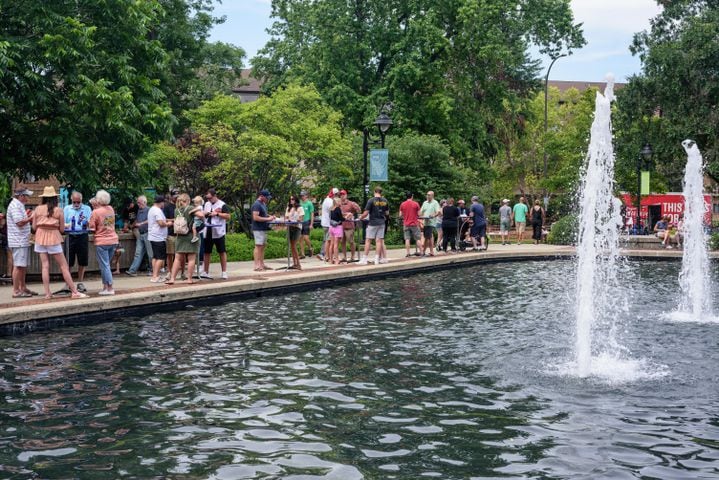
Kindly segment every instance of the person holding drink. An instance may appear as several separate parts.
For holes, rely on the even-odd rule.
[[[288,235],[293,262],[292,269],[301,270],[300,259],[298,251],[297,244],[301,237],[305,212],[299,200],[295,195],[291,195],[287,207],[285,214],[285,221],[294,223],[291,225],[287,225],[288,231]]]

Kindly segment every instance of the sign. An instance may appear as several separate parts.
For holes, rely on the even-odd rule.
[[[388,181],[388,149],[372,149],[370,152],[369,162],[370,160],[370,181]]]
[[[680,193],[669,193],[665,194],[653,194],[641,197],[641,206],[640,217],[643,224],[646,220],[648,215],[648,208],[651,206],[656,206],[660,208],[660,214],[663,216],[669,215],[672,222],[677,222],[679,218],[684,212],[684,196]],[[636,216],[636,196],[629,194],[622,194],[621,199],[626,209],[625,216],[633,220]],[[704,200],[705,214],[704,221],[707,226],[711,224],[712,207],[711,196],[704,194]]]
[[[648,171],[641,171],[641,190],[640,188],[641,195],[649,195],[650,193],[650,172]]]

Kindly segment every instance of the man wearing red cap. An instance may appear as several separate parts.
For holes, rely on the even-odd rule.
[[[347,243],[350,242],[351,257],[350,262],[354,262],[356,247],[354,238],[355,232],[355,222],[350,220],[343,222],[343,236],[342,240],[343,262],[347,262]],[[340,190],[341,206],[341,211],[346,219],[352,218],[361,213],[361,209],[358,204],[348,199],[348,195],[346,190]]]

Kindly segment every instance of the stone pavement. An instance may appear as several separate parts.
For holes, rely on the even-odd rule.
[[[360,266],[356,263],[331,265],[315,258],[302,260],[303,271],[282,269],[288,265],[286,259],[273,259],[265,262],[275,270],[254,273],[252,262],[229,262],[228,267],[229,279],[221,281],[219,264],[212,264],[210,272],[216,279],[199,281],[191,286],[178,280],[175,285],[151,284],[148,277],[141,273],[135,278],[124,274],[116,275],[114,281],[116,296],[98,296],[102,287],[99,275],[90,276],[84,283],[91,298],[85,299],[73,299],[62,297],[45,300],[42,296],[42,285],[37,282],[30,283],[28,287],[40,293],[38,297],[16,299],[11,297],[12,289],[6,282],[0,288],[0,325],[21,324],[47,319],[105,315],[111,317],[138,308],[150,311],[164,303],[184,304],[220,295],[228,297],[246,294],[262,295],[273,291],[327,284],[333,281],[369,279],[379,276],[456,266],[487,261],[518,261],[542,258],[569,257],[574,255],[574,248],[565,246],[522,244],[503,245],[491,244],[489,250],[482,252],[463,252],[455,254],[437,254],[433,257],[406,257],[404,248],[389,250],[389,264]],[[681,257],[681,251],[657,250],[625,251],[629,256],[654,257]],[[50,287],[53,292],[63,288],[64,282],[53,282]]]

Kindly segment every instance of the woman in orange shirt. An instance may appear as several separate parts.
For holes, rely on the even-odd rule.
[[[37,207],[33,216],[32,226],[35,233],[35,242],[34,251],[39,254],[41,260],[43,285],[46,299],[52,298],[50,287],[50,266],[49,257],[52,257],[60,269],[64,279],[72,293],[72,298],[87,298],[87,295],[78,291],[72,279],[62,248],[62,234],[65,228],[63,211],[58,206],[58,196],[53,186],[47,186],[41,196],[42,204]]]
[[[94,233],[94,241],[97,261],[99,266],[103,284],[103,288],[98,295],[114,295],[112,271],[110,263],[119,242],[118,236],[115,230],[115,214],[114,209],[110,206],[111,196],[106,190],[99,190],[96,194],[95,198],[98,205],[92,212],[89,222],[89,227]]]

